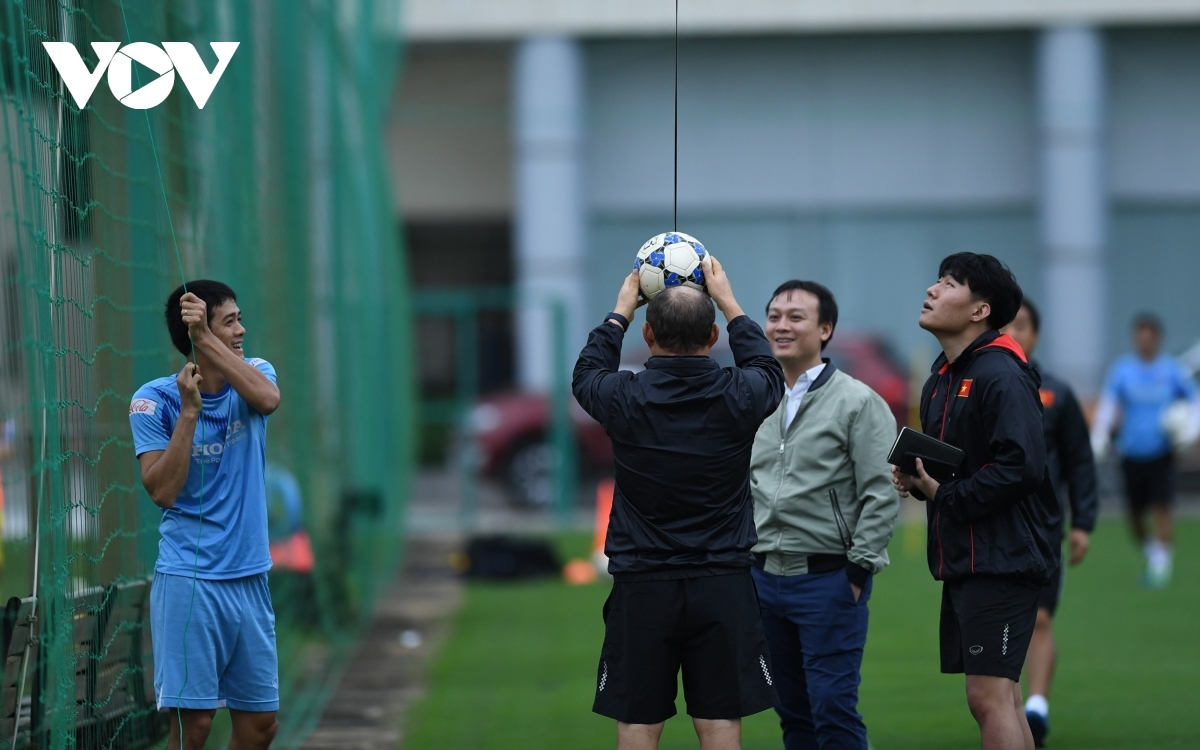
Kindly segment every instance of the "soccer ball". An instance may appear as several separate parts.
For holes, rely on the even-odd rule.
[[[1177,400],[1165,409],[1160,420],[1160,425],[1171,442],[1173,450],[1180,453],[1189,449],[1200,439],[1200,420],[1192,403],[1185,400]]]
[[[707,292],[700,263],[708,255],[703,245],[695,238],[681,232],[669,232],[657,235],[646,242],[637,253],[634,268],[638,270],[641,289],[646,298],[650,299],[670,287],[687,286]]]

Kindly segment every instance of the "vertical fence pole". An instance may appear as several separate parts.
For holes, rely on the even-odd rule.
[[[567,334],[567,309],[562,299],[554,299],[550,304],[552,323],[552,418],[551,441],[554,456],[553,471],[556,521],[561,528],[569,523],[576,503],[576,452],[570,414],[570,383],[568,375]]]
[[[479,397],[479,369],[478,308],[467,296],[456,307],[456,339],[458,419],[460,442],[458,453],[458,464],[461,529],[474,530],[477,521],[479,500],[478,457],[471,431],[467,429],[469,416]]]

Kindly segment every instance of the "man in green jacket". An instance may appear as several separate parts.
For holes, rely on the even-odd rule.
[[[771,652],[785,749],[867,750],[866,727],[857,709],[861,662],[866,639],[872,576],[888,565],[887,546],[894,529],[900,501],[891,481],[887,455],[898,429],[887,403],[866,385],[840,371],[821,355],[837,324],[837,304],[830,290],[815,282],[793,280],[778,287],[768,305],[766,334],[784,372],[787,390],[780,408],[760,426],[753,449],[751,483],[758,537],[755,576],[765,633]]]

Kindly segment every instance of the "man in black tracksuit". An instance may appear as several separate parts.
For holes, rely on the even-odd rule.
[[[751,571],[756,536],[749,480],[752,443],[762,421],[775,410],[783,396],[784,376],[761,329],[739,308],[719,263],[707,257],[703,268],[709,295],[687,287],[669,288],[650,301],[642,333],[653,354],[642,372],[618,371],[621,344],[638,300],[638,273],[627,276],[614,311],[591,333],[575,367],[572,389],[577,400],[606,430],[612,441],[615,461],[615,491],[605,549],[615,584],[604,609],[606,632],[598,669],[594,711],[618,720],[618,747],[625,750],[655,749],[665,720],[673,715],[678,675],[681,667],[687,707],[704,748],[736,750],[740,745],[740,718],[773,707],[776,699]],[[713,301],[725,314],[735,367],[721,369],[708,353],[720,334],[714,322]]]
[[[935,579],[944,581],[941,622],[941,665],[943,673],[966,673],[968,706],[980,727],[983,750],[1033,750],[1033,740],[1023,710],[1019,678],[1034,627],[1040,588],[1052,579],[1059,564],[1058,504],[1047,469],[1038,373],[1028,364],[1019,344],[997,330],[1013,320],[1023,296],[1009,269],[992,256],[961,252],[942,261],[937,282],[928,289],[919,324],[936,336],[943,349],[922,392],[921,417],[923,432],[965,450],[965,458],[954,479],[940,483],[930,477],[918,459],[916,478],[894,471],[896,487],[928,501],[928,562]]]
[[[1068,544],[1070,566],[1078,565],[1088,553],[1091,532],[1098,516],[1098,498],[1095,463],[1090,441],[1089,428],[1076,396],[1067,384],[1038,368],[1041,379],[1039,394],[1044,414],[1043,421],[1047,452],[1047,464],[1058,496],[1068,498],[1071,512]],[[1036,747],[1043,747],[1049,730],[1049,713],[1048,698],[1056,661],[1056,648],[1053,632],[1053,620],[1063,587],[1063,566],[1059,566],[1056,577],[1042,588],[1039,598],[1036,625],[1026,659],[1025,674],[1028,697],[1025,703],[1025,713],[1031,729]],[[1031,359],[1039,341],[1040,315],[1035,305],[1026,298],[1013,322],[1004,329]],[[1061,531],[1065,521],[1061,513],[1055,520]]]

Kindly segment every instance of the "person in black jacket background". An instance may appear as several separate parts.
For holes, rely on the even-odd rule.
[[[1041,378],[1040,398],[1044,410],[1043,421],[1047,453],[1047,464],[1058,495],[1069,498],[1071,514],[1068,544],[1070,566],[1078,565],[1087,554],[1098,513],[1098,497],[1095,465],[1087,422],[1075,394],[1066,383],[1041,370],[1034,364]],[[1025,713],[1031,729],[1036,747],[1043,747],[1049,730],[1048,698],[1056,662],[1056,649],[1053,632],[1053,618],[1062,592],[1064,577],[1061,564],[1053,581],[1042,588],[1039,598],[1037,620],[1025,664],[1026,684],[1029,696],[1025,704]],[[1032,357],[1039,341],[1040,315],[1035,305],[1026,298],[1015,318],[1004,330],[1018,342],[1028,358]],[[1055,520],[1060,527],[1066,525],[1060,513]]]
[[[967,704],[980,728],[983,750],[1032,750],[1034,742],[1024,713],[1019,678],[1035,623],[1039,589],[1053,578],[1059,563],[1061,535],[1055,523],[1059,508],[1047,468],[1038,376],[1015,341],[998,330],[1013,320],[1024,296],[1009,269],[991,255],[958,253],[942,260],[936,283],[928,289],[918,324],[936,337],[943,349],[923,390],[920,411],[923,432],[965,450],[965,457],[954,478],[940,483],[929,476],[918,458],[916,478],[893,469],[893,481],[900,492],[928,500],[928,562],[934,578],[944,582],[940,631],[942,672],[966,674]]]
[[[642,333],[652,355],[642,372],[618,371],[622,340],[640,300],[637,271],[625,278],[615,309],[590,335],[573,372],[573,392],[580,405],[605,428],[612,441],[615,464],[615,491],[605,547],[615,585],[604,607],[606,632],[598,669],[594,711],[617,720],[619,750],[656,749],[665,720],[674,714],[677,679],[681,668],[687,708],[703,747],[724,750],[740,747],[740,718],[773,707],[776,698],[751,570],[756,536],[749,480],[751,449],[758,427],[780,404],[784,387],[783,373],[760,327],[744,314],[719,263],[709,255],[702,264],[709,295],[688,287],[671,287],[650,300]],[[708,354],[719,337],[713,303],[724,313],[735,366],[722,369]]]

